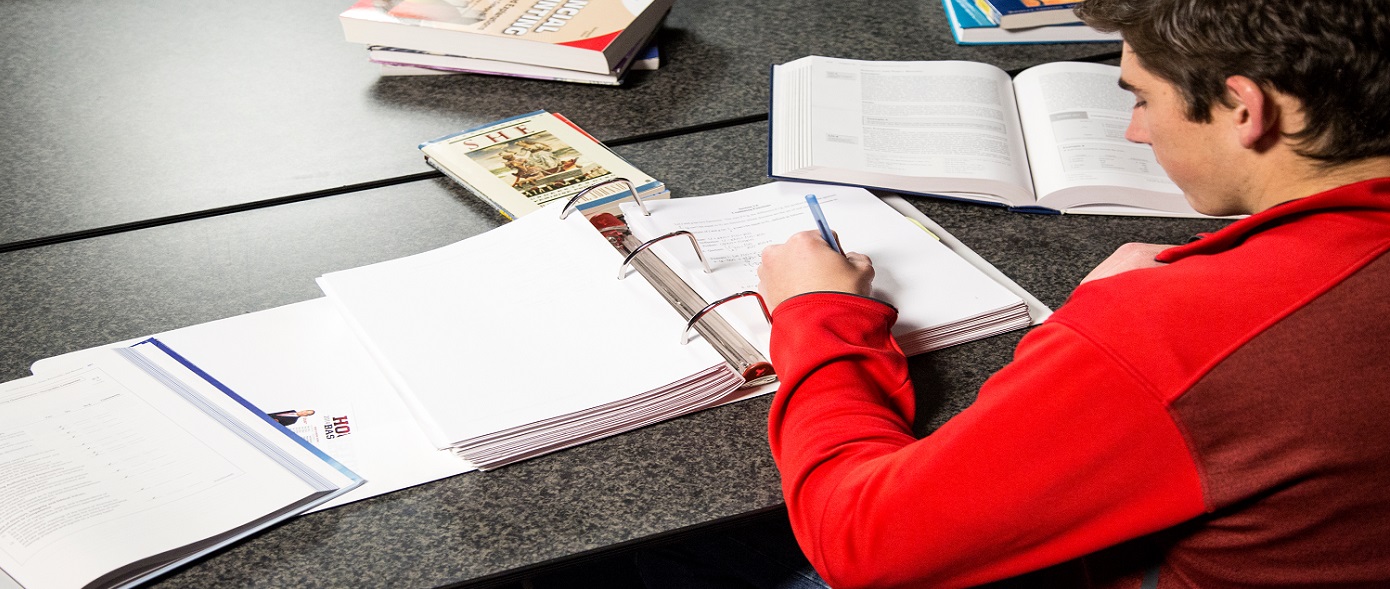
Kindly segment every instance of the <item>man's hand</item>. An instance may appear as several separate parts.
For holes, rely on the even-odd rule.
[[[817,231],[806,231],[792,235],[785,244],[769,246],[763,250],[758,275],[760,280],[759,291],[770,309],[774,309],[783,301],[794,296],[810,292],[825,291],[842,292],[869,296],[874,270],[869,257],[857,253],[839,254],[827,244]]]
[[[1166,264],[1155,261],[1155,256],[1159,253],[1174,246],[1167,245],[1140,243],[1127,243],[1120,247],[1086,276],[1082,280],[1080,284],[1137,269],[1159,267]]]

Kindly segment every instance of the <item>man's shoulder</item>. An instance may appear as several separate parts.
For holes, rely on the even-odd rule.
[[[1294,201],[1238,221],[1193,243],[1171,248],[1157,257],[1167,265],[1127,272],[1079,286],[1059,314],[1089,323],[1119,321],[1126,323],[1140,322],[1152,328],[1205,316],[1219,319],[1276,312],[1327,288],[1368,264],[1371,259],[1390,249],[1390,177],[1357,183]]]
[[[1328,215],[1314,222],[1296,222],[1248,235],[1236,246],[1182,258],[1166,266],[1128,272],[1082,285],[1048,321],[1055,321],[1079,333],[1124,362],[1171,396],[1180,395],[1184,386],[1233,351],[1359,271],[1386,272],[1387,264],[1369,264],[1390,249],[1390,232],[1379,226],[1382,220],[1360,220],[1352,213]]]

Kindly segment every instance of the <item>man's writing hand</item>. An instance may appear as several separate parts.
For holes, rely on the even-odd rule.
[[[869,296],[874,270],[868,257],[858,253],[839,254],[827,244],[817,231],[806,231],[792,235],[785,244],[769,246],[763,250],[759,270],[759,292],[770,309],[774,309],[783,301],[794,296],[810,292],[825,291],[843,292]]]

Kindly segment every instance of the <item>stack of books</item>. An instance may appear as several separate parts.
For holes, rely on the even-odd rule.
[[[631,68],[653,69],[658,62],[653,37],[675,0],[530,0],[506,3],[477,0],[361,0],[339,16],[347,41],[367,45],[370,59],[383,65],[383,73],[391,75],[449,73],[475,73],[594,84],[620,85]]]
[[[994,44],[1100,42],[1117,42],[1121,40],[1118,33],[1103,33],[1087,26],[1079,21],[1072,10],[1081,0],[942,0],[953,35],[959,45]]]

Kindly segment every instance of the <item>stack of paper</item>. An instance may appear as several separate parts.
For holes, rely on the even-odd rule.
[[[553,205],[486,233],[437,250],[320,277],[319,284],[343,313],[437,447],[450,448],[484,469],[637,427],[735,398],[742,382],[707,342],[679,343],[683,321],[640,276],[621,281],[614,278],[622,257],[579,213],[559,219],[559,206]]]

